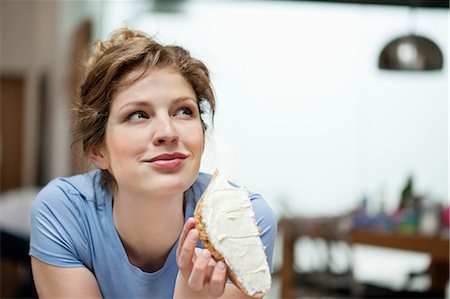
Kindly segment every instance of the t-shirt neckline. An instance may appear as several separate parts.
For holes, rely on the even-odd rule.
[[[120,249],[120,257],[123,262],[127,264],[127,267],[139,277],[147,280],[149,279],[154,280],[162,278],[165,272],[172,267],[176,267],[175,254],[176,256],[176,249],[178,245],[178,238],[175,243],[171,249],[167,258],[162,268],[154,272],[147,272],[134,265],[129,261],[128,256],[121,240],[115,227],[112,215],[112,210],[113,200],[111,196],[106,205],[107,207],[107,215],[108,221],[107,221],[109,228],[108,230],[112,232],[112,239],[115,247]]]

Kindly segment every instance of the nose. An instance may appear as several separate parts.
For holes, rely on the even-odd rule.
[[[179,138],[179,136],[177,130],[174,125],[170,117],[166,117],[162,118],[154,119],[155,130],[153,135],[153,139],[152,141],[155,146],[166,144],[170,144],[178,142]]]

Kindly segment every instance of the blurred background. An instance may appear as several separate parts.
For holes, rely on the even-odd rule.
[[[0,187],[1,269],[1,297],[34,297],[28,262],[29,207],[37,191],[54,177],[71,175],[87,168],[77,147],[72,148],[70,106],[81,78],[83,53],[94,40],[107,38],[113,30],[125,26],[144,31],[163,43],[183,45],[210,68],[217,98],[217,113],[202,164],[202,170],[209,172],[218,167],[231,180],[263,195],[279,218],[279,230],[274,265],[274,286],[268,298],[324,297],[449,298],[448,285],[448,195],[449,5],[448,1],[387,0],[333,1],[237,1],[228,0],[66,1],[22,1],[0,0],[1,183]]]

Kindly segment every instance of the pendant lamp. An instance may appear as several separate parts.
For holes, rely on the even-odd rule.
[[[398,37],[392,40],[385,45],[380,54],[378,61],[378,65],[380,69],[406,71],[417,71],[440,70],[443,66],[443,56],[442,52],[435,42],[426,37],[415,34],[413,29],[412,33]],[[410,23],[413,23],[413,14],[415,11],[414,7],[410,7],[409,14]]]
[[[379,57],[378,65],[380,69],[414,71],[438,70],[443,68],[443,54],[437,45],[431,40],[425,37],[413,34],[396,38],[388,43],[383,49]]]

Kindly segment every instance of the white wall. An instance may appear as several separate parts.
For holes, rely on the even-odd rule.
[[[102,33],[104,37],[127,20],[127,24],[156,36],[162,42],[180,44],[205,61],[212,71],[218,100],[212,154],[207,155],[203,169],[209,170],[217,165],[232,179],[264,195],[278,213],[331,214],[350,210],[365,193],[377,206],[382,198],[388,209],[396,207],[401,187],[409,174],[414,175],[417,191],[441,201],[448,201],[448,142],[448,10],[432,9],[419,9],[412,15],[405,7],[279,2],[196,2],[185,6],[184,12],[173,14],[150,12],[149,6],[141,3],[135,6],[116,2],[105,5]],[[415,27],[416,33],[429,37],[439,45],[444,55],[444,70],[435,72],[415,73],[381,71],[377,67],[377,58],[383,46],[391,39],[411,32]]]
[[[448,201],[448,145],[448,10],[432,9],[420,9],[411,15],[405,7],[355,5],[257,1],[251,2],[195,2],[185,6],[184,12],[172,14],[150,12],[148,4],[140,2],[135,5],[113,2],[105,3],[102,24],[102,37],[106,37],[112,30],[126,23],[132,27],[153,34],[162,42],[180,44],[205,61],[212,71],[218,102],[212,150],[206,156],[203,169],[209,170],[217,165],[233,180],[263,194],[278,214],[297,213],[312,215],[341,213],[355,206],[364,193],[377,205],[382,198],[389,209],[396,207],[401,187],[409,174],[413,174],[417,185],[417,191],[442,201]],[[444,69],[438,72],[414,73],[381,71],[377,67],[377,58],[382,48],[390,39],[410,32],[415,27],[417,33],[433,39],[444,53]]]

